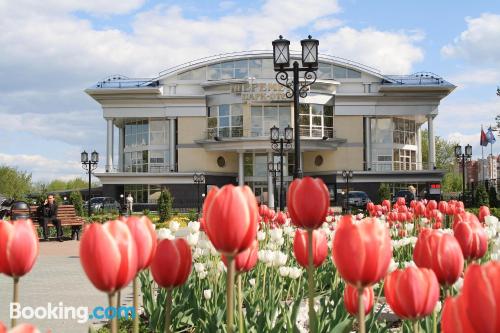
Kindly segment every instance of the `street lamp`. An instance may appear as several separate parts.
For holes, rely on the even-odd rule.
[[[295,138],[294,147],[295,153],[294,178],[302,178],[300,147],[299,118],[299,97],[306,98],[309,87],[316,81],[317,76],[315,71],[318,69],[318,50],[319,40],[313,39],[309,34],[308,38],[301,41],[302,51],[302,67],[299,67],[298,61],[294,61],[292,67],[290,67],[290,52],[289,48],[290,42],[281,36],[272,42],[273,48],[273,56],[274,68],[277,73],[275,77],[278,83],[288,89],[285,97],[294,99],[294,114]],[[303,82],[299,82],[299,73],[304,71]],[[289,79],[288,71],[293,73],[293,80]]]
[[[204,183],[205,181],[205,174],[203,173],[199,173],[195,172],[193,175],[193,180],[197,185],[197,214],[199,219],[200,211],[200,184]]]
[[[284,135],[282,136],[280,135],[280,131],[278,127],[274,126],[270,129],[270,134],[271,148],[275,151],[279,153],[280,159],[279,169],[280,175],[280,198],[279,202],[280,206],[280,211],[284,211],[284,186],[283,173],[284,169],[283,164],[283,158],[284,152],[291,149],[291,144],[293,140],[293,129],[289,125],[283,130]],[[294,160],[297,161],[297,159]]]
[[[349,214],[351,211],[349,204],[349,181],[352,177],[353,179],[353,171],[351,170],[343,170],[342,172],[342,176],[346,181],[346,209]]]
[[[98,164],[99,159],[99,155],[95,150],[91,153],[91,157],[89,161],[89,158],[88,153],[84,150],[81,154],[81,161],[83,169],[86,170],[89,176],[88,181],[88,215],[90,218],[91,214],[91,181],[92,171],[96,169]]]
[[[268,161],[268,171],[272,174],[273,186],[273,192],[276,193],[276,181],[277,173],[280,173],[281,171],[280,167],[281,163],[274,163],[274,161],[270,161],[269,163]],[[274,205],[272,206],[276,207],[275,201],[276,203],[276,197],[274,197]],[[280,209],[282,208],[280,203]]]
[[[462,167],[462,186],[463,184],[462,193],[462,199],[465,205],[465,185],[466,187],[465,180],[465,169],[466,161],[470,160],[472,156],[472,147],[469,143],[465,148],[465,153],[462,153],[462,146],[457,144],[455,147],[455,154],[456,158],[460,161],[461,159]]]

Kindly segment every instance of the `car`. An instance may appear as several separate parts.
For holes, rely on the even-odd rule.
[[[361,191],[350,191],[348,197],[348,202],[349,206],[353,206],[356,207],[361,208],[365,207],[368,202],[372,202],[368,196],[365,192]]]
[[[413,193],[411,191],[407,190],[400,190],[393,196],[392,201],[393,205],[397,200],[397,199],[401,197],[405,199],[405,202],[407,206],[409,206],[411,201],[415,199],[415,197]]]
[[[113,198],[111,197],[95,197],[90,199],[90,203],[91,209],[93,213],[100,212],[117,211],[121,211],[122,207],[121,207],[120,203]],[[86,201],[85,206],[89,205]]]

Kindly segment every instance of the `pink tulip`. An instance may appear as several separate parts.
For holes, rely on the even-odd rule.
[[[152,260],[156,250],[157,242],[157,236],[154,228],[151,222],[148,217],[144,216],[140,217],[132,216],[126,219],[126,223],[130,230],[134,239],[136,244],[137,256],[137,267],[138,271],[145,269],[150,266]]]
[[[159,242],[156,253],[151,264],[151,271],[153,278],[161,288],[173,288],[183,285],[187,280],[191,271],[192,263],[192,258],[191,249],[186,240],[181,238],[173,240],[164,239]]]
[[[23,276],[31,271],[34,264],[39,253],[39,243],[37,235],[31,220],[17,220],[12,223],[0,220],[0,272],[15,278]]]
[[[308,229],[316,229],[322,225],[326,217],[330,203],[330,198],[328,189],[322,180],[319,178],[304,177],[303,179],[296,178],[289,186],[287,196],[287,204],[293,224],[301,228]]]
[[[250,271],[256,265],[258,258],[258,241],[255,239],[251,246],[242,252],[238,253],[234,258],[235,262],[235,266],[236,272],[241,273]],[[222,260],[227,268],[227,261],[226,257],[222,254],[221,256]]]
[[[312,245],[313,251],[313,264],[316,268],[320,266],[324,261],[328,255],[328,249],[327,240],[326,236],[323,231],[317,230],[313,230],[313,240]],[[308,264],[308,235],[306,230],[297,229],[295,234],[293,247],[296,260],[303,267],[307,268]]]

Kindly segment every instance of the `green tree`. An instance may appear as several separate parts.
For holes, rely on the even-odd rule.
[[[159,214],[160,222],[164,222],[169,220],[172,216],[173,208],[172,209],[174,199],[170,192],[167,188],[163,188],[161,192],[160,196],[158,200],[158,210]]]
[[[4,195],[4,196],[18,200],[24,199],[27,194],[31,191],[32,185],[32,175],[26,172],[18,170],[17,168],[6,166],[0,166],[0,194]]]
[[[491,208],[498,208],[499,206],[498,198],[497,193],[495,186],[490,186],[488,194],[489,194],[489,203]]]
[[[387,199],[388,200],[392,199],[391,198],[391,193],[389,185],[385,183],[381,183],[379,186],[378,192],[379,200],[382,201]]]
[[[80,178],[74,178],[74,179],[66,181],[57,179],[53,180],[46,186],[48,191],[59,191],[64,190],[83,189],[88,187],[88,182]],[[97,184],[92,183],[92,187],[95,187]]]
[[[441,169],[451,173],[454,169],[456,161],[455,155],[454,148],[458,143],[455,141],[449,141],[438,136],[435,136],[435,144],[436,166],[439,169]],[[421,130],[422,152],[422,161],[424,168],[428,166],[428,153],[429,149],[428,144],[428,130]]]
[[[449,172],[444,175],[442,183],[442,191],[443,193],[456,192],[461,192],[463,183],[462,184],[462,179],[461,175],[455,173]]]
[[[475,196],[476,202],[476,206],[488,206],[489,204],[489,197],[485,187],[483,183],[481,183],[477,186]]]
[[[84,204],[81,193],[78,191],[72,191],[69,196],[69,200],[70,204],[74,206],[76,214],[79,216],[83,216],[84,214],[84,209],[83,204]]]

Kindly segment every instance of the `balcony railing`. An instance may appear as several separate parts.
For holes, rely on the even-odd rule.
[[[210,128],[206,130],[206,138],[218,140],[219,139],[244,138],[269,138],[270,134],[269,129],[265,130],[259,131],[244,130],[240,128]],[[314,129],[312,131],[308,129],[300,128],[299,130],[302,138],[316,138],[321,139],[324,137],[331,139],[336,139],[336,132],[334,128]]]
[[[149,164],[151,165],[138,165],[126,166],[124,167],[122,172],[127,173],[162,173],[177,172],[177,164],[173,165],[153,165]],[[120,170],[115,170],[118,171]]]

